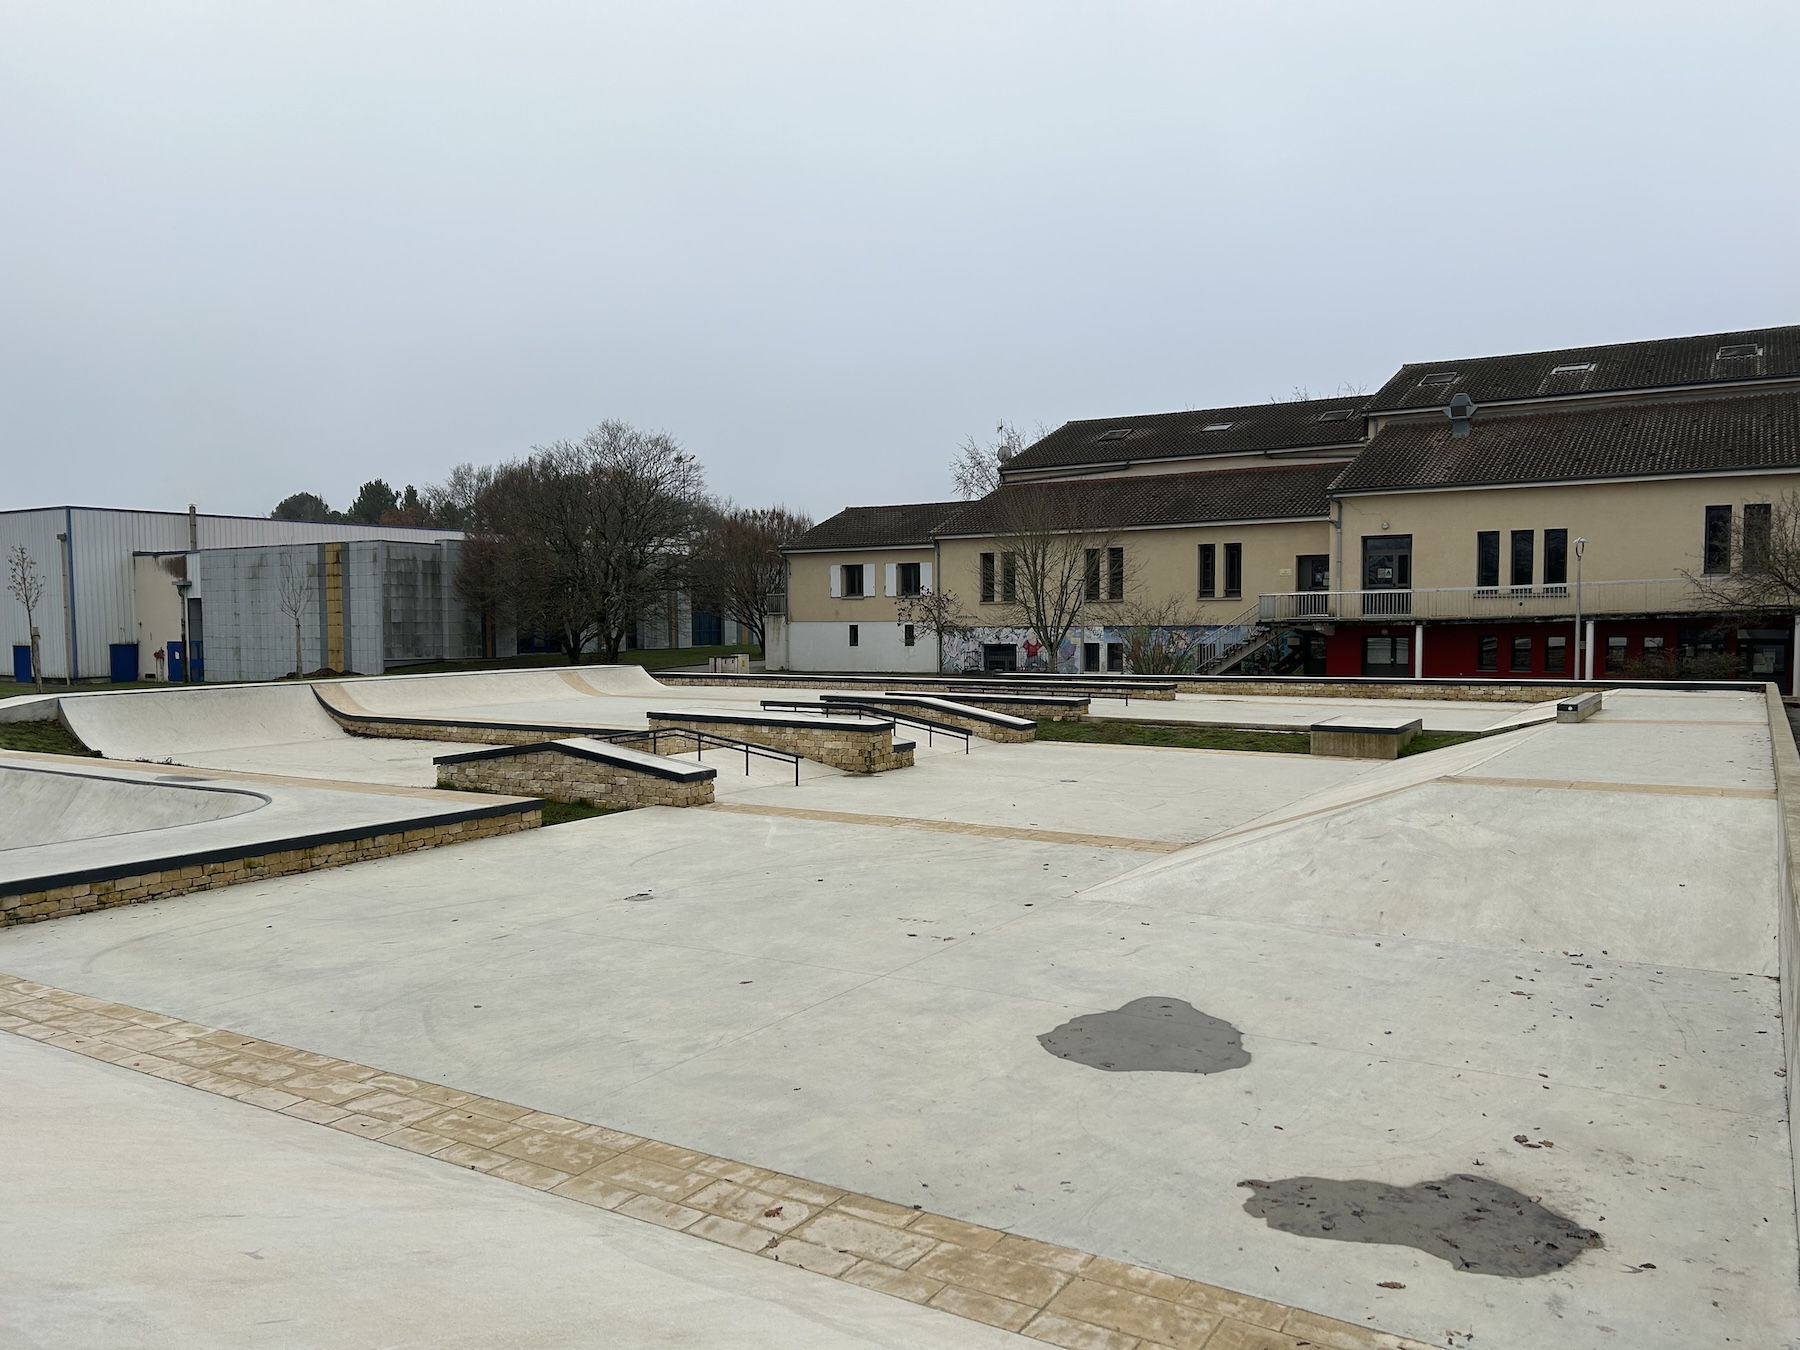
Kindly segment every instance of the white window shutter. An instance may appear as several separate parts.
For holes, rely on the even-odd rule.
[[[840,565],[829,565],[829,593],[832,598],[840,598],[842,594],[841,569]]]
[[[930,591],[932,587],[932,563],[920,563],[920,585],[922,591]]]
[[[885,595],[889,597],[897,597],[897,564],[888,562],[885,566]]]

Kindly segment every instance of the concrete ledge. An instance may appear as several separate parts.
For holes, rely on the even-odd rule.
[[[1422,729],[1422,718],[1343,716],[1311,724],[1311,753],[1318,756],[1386,760],[1396,759],[1401,751]]]
[[[448,818],[442,814],[417,823],[389,822],[371,831],[348,831],[283,841],[278,848],[260,847],[259,852],[217,851],[158,859],[152,871],[138,864],[127,870],[115,868],[9,883],[10,893],[0,895],[0,928],[222,888],[245,881],[296,874],[534,828],[541,825],[541,806],[528,800],[478,808]]]
[[[1598,691],[1559,701],[1556,708],[1556,722],[1561,723],[1578,723],[1584,721],[1600,710],[1602,705],[1602,693]]]
[[[712,803],[717,769],[587,738],[572,739],[435,758],[440,786],[580,802],[611,809],[635,809],[654,805],[685,807]]]
[[[775,712],[651,711],[647,715],[651,729],[679,728],[723,734],[811,759],[851,773],[868,774],[912,766],[915,754],[909,743],[894,743],[894,722]]]
[[[929,695],[898,693],[874,695],[820,693],[820,702],[828,706],[834,704],[914,711],[930,720],[957,727],[983,738],[999,742],[1022,742],[1035,740],[1036,724],[1034,720],[1008,713],[989,710],[967,703]]]

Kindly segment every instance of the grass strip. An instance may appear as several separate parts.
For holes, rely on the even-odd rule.
[[[91,750],[83,743],[59,720],[0,723],[0,749],[33,753],[91,757],[97,757],[97,752]]]
[[[1122,721],[1080,722],[1044,720],[1037,723],[1037,740],[1051,741],[1300,754],[1310,754],[1309,733],[1272,732],[1200,725],[1178,727],[1164,724],[1142,725]]]

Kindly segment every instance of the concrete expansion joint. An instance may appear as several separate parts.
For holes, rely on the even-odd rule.
[[[1428,1350],[1418,1342],[1185,1278],[601,1126],[319,1054],[0,974],[0,1031],[561,1197],[1073,1350]]]

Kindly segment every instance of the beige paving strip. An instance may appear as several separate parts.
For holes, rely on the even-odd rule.
[[[1075,1350],[1428,1350],[1421,1343],[1198,1282],[958,1220],[635,1135],[0,974],[0,1030],[69,1051],[465,1168]]]
[[[1172,853],[1191,846],[1192,841],[1168,841],[930,819],[744,803],[715,803],[699,809],[762,816],[892,828],[901,828],[963,835],[1163,853]]]
[[[1450,775],[1437,780],[1444,783],[1467,785],[1536,789],[1764,800],[1773,800],[1777,795],[1773,789],[1738,788],[1593,781],[1533,779],[1461,775]]]

